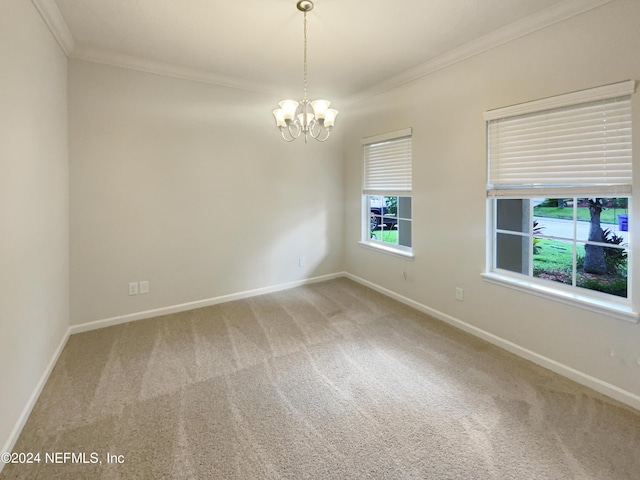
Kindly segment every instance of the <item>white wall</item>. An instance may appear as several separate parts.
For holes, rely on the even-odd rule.
[[[68,261],[68,159],[67,136],[67,60],[31,2],[23,0],[3,0],[0,6],[0,144],[0,364],[2,368],[0,379],[0,452],[8,447],[12,431],[65,335],[69,318]]]
[[[345,119],[346,204],[345,255],[348,272],[541,355],[634,394],[640,396],[640,326],[485,282],[479,277],[485,267],[486,210],[485,206],[486,162],[485,124],[482,115],[485,110],[629,79],[640,80],[640,1],[618,0],[610,4],[527,36],[350,107]],[[413,126],[414,191],[413,228],[414,262],[359,247],[362,163],[360,138]],[[634,155],[635,172],[632,228],[634,256],[632,271],[635,282],[636,309],[640,292],[640,214],[640,93],[633,96],[635,148]],[[464,287],[464,303],[457,302],[454,298],[455,286]],[[409,274],[406,282],[400,274],[404,269]],[[610,357],[612,347],[617,355]]]
[[[274,98],[265,95],[79,61],[69,61],[71,240],[71,317],[73,325],[301,280],[307,278],[342,271],[343,199],[341,142],[339,135],[325,143],[284,142],[275,128],[272,113]],[[152,291],[147,295],[128,296],[128,282],[148,280]],[[299,256],[306,258],[306,268],[298,267]]]

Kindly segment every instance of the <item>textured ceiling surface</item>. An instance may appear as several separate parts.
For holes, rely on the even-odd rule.
[[[252,83],[264,86],[264,91],[279,92],[283,96],[300,96],[303,84],[303,14],[296,9],[296,0],[54,0],[73,37],[76,49],[128,56],[211,73],[235,80],[240,84]],[[500,29],[562,3],[566,0],[315,0],[315,7],[308,15],[309,96],[313,97],[342,98],[354,95],[404,71],[415,67]]]

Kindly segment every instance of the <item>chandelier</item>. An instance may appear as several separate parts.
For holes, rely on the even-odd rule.
[[[297,9],[304,13],[304,93],[303,98],[300,102],[290,99],[279,102],[280,108],[273,111],[277,126],[280,130],[284,140],[290,143],[304,134],[305,144],[309,135],[316,140],[323,142],[327,140],[334,125],[338,111],[329,108],[330,104],[329,100],[318,100],[308,101],[307,96],[307,13],[315,7],[311,0],[301,0],[297,2]]]

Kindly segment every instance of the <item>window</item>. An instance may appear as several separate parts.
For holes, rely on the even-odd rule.
[[[411,196],[412,182],[412,132],[410,128],[404,130],[363,139],[364,161],[363,210],[362,229],[362,244],[393,253],[408,256],[412,256],[412,200]]]
[[[488,272],[485,276],[505,284],[511,282],[521,287],[557,295],[574,303],[610,307],[637,319],[631,308],[631,282],[629,229],[632,175],[631,95],[634,90],[634,81],[629,81],[486,112],[488,143]]]

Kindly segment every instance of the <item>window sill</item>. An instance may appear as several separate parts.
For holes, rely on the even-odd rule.
[[[361,241],[360,240],[359,244],[364,247],[383,253],[401,257],[407,259],[413,260],[414,256],[412,252],[407,251],[376,243]]]
[[[534,282],[492,272],[480,274],[485,281],[556,301],[588,310],[597,313],[609,316],[632,323],[637,323],[640,319],[640,314],[634,310],[630,305],[624,305],[583,295],[576,293],[566,292],[550,287],[544,286]]]

